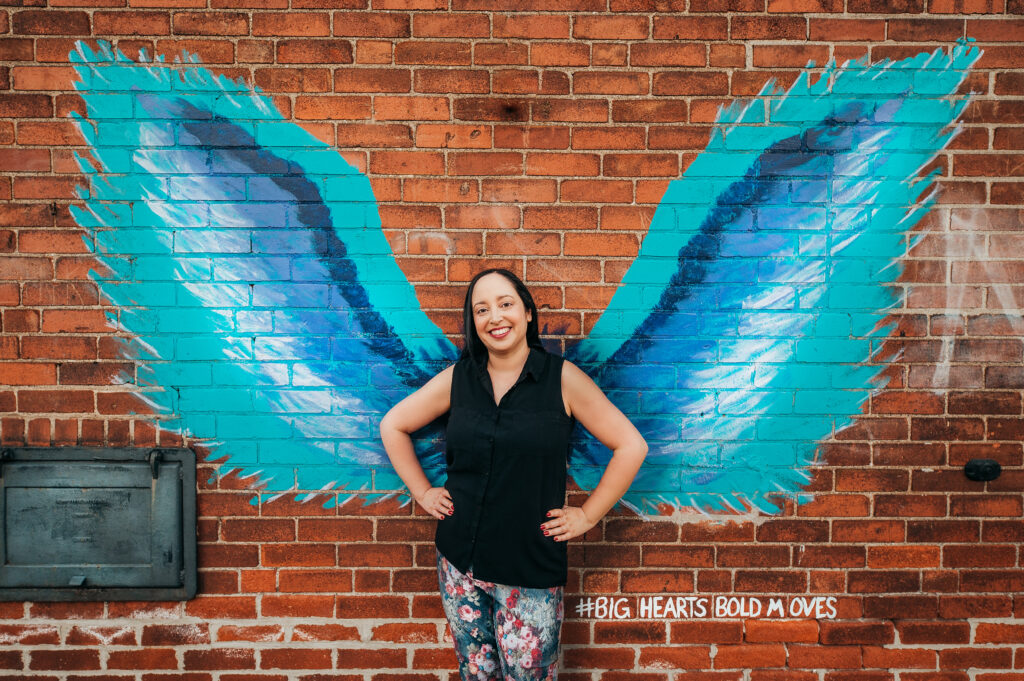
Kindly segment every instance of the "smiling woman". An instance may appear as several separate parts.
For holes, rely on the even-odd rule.
[[[503,679],[554,679],[556,674],[563,591],[567,576],[566,542],[592,528],[626,492],[648,451],[642,436],[591,380],[573,364],[546,352],[540,342],[536,306],[526,286],[511,271],[496,269],[479,272],[468,287],[464,305],[465,344],[460,359],[390,410],[381,423],[381,438],[394,467],[421,507],[440,521],[435,537],[442,602],[453,634],[463,680],[501,670]],[[572,430],[577,420],[613,453],[599,484],[580,508],[566,505],[566,468]],[[431,487],[414,452],[410,434],[448,412],[446,440],[447,479],[443,487]]]

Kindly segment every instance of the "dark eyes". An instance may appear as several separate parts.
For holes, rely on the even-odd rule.
[[[480,315],[488,312],[488,308],[480,307],[475,310],[475,315]],[[511,307],[515,304],[510,301],[506,301],[499,304],[499,307],[503,308],[507,308]]]

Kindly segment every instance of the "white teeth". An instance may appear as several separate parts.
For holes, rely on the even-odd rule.
[[[497,329],[490,332],[490,336],[498,338],[504,337],[508,333],[510,329],[506,328],[501,329]]]

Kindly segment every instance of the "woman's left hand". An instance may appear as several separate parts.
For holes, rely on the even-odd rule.
[[[595,526],[597,522],[592,522],[586,515],[582,508],[571,506],[564,506],[550,511],[546,514],[554,519],[544,523],[540,526],[545,535],[550,536],[556,541],[565,541],[581,535]]]

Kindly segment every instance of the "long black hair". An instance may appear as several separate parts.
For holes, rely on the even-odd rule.
[[[501,268],[490,268],[477,273],[470,282],[466,292],[463,311],[464,341],[461,357],[469,357],[479,366],[486,366],[488,356],[486,347],[478,336],[475,326],[473,313],[472,296],[476,283],[484,276],[495,273],[503,276],[511,283],[530,315],[526,331],[526,340],[529,347],[545,352],[539,336],[538,311],[533,298],[525,284],[511,271]]]

